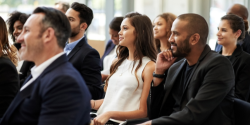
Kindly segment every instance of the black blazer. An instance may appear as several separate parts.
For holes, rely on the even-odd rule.
[[[183,93],[180,104],[180,111],[173,113],[173,108],[175,101],[172,96],[171,92],[176,80],[180,74],[179,72],[183,69],[186,62],[186,58],[179,61],[180,62],[175,63],[169,68],[167,76],[163,82],[159,86],[155,87],[151,87],[150,96],[150,110],[148,114],[149,118],[152,119],[152,125],[160,125],[164,124],[169,125],[233,125],[233,101],[234,73],[231,64],[227,58],[213,51],[211,51],[210,46],[206,45],[188,80]]]
[[[9,58],[7,57],[0,57],[0,118],[1,118],[9,106],[19,90],[19,81],[18,74],[16,68]]]
[[[0,125],[85,125],[89,124],[90,120],[90,114],[89,116],[90,108],[90,102],[91,96],[84,81],[78,71],[68,62],[65,54],[58,58],[47,67],[38,78],[29,85],[24,89],[18,93],[6,112],[0,123]],[[27,79],[29,79],[30,75]]]
[[[101,86],[101,73],[100,58],[99,53],[88,44],[85,38],[81,39],[79,42],[68,55],[69,63],[70,61],[77,70],[78,70],[82,77],[85,81],[87,85],[92,96],[92,99],[101,99],[104,92]]]
[[[234,51],[230,58],[229,59],[232,64],[233,68],[234,68],[235,78],[235,97],[236,97],[245,101],[246,101],[250,102],[249,96],[250,94],[250,55],[242,50],[242,47],[239,45],[237,45],[237,47]],[[220,51],[220,55],[222,52],[223,51]]]
[[[19,74],[20,83],[20,87],[21,87],[28,76],[30,75],[31,71],[30,72],[31,68],[35,65],[33,62],[28,61],[24,61],[21,68],[19,72],[22,74]]]

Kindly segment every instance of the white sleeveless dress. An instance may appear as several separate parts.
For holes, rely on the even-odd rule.
[[[138,110],[140,105],[140,100],[142,92],[143,86],[142,73],[147,63],[151,61],[148,57],[143,57],[142,60],[142,64],[140,68],[139,68],[137,72],[137,76],[139,81],[139,85],[138,87],[138,82],[135,75],[134,76],[134,72],[139,62],[139,60],[135,63],[134,69],[133,66],[133,61],[128,60],[124,60],[122,64],[118,67],[117,71],[110,77],[106,93],[104,100],[102,104],[97,112],[97,115],[100,115],[106,112],[111,111],[131,111]],[[120,123],[124,121],[120,121],[112,119],[110,120]],[[132,72],[132,68],[133,68],[133,71]]]

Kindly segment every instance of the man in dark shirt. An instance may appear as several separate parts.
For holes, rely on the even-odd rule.
[[[206,43],[208,32],[208,26],[204,18],[196,14],[184,14],[177,17],[177,18],[173,23],[171,30],[172,33],[169,39],[171,46],[171,50],[164,51],[158,54],[155,71],[153,75],[154,77],[150,92],[148,117],[152,120],[142,124],[145,125],[197,125],[233,125],[233,101],[234,73],[231,64],[227,58],[211,50],[209,46]],[[183,57],[185,58],[175,63],[174,63],[177,57]]]
[[[227,13],[228,14],[234,14],[242,18],[244,18],[242,19],[246,22],[245,25],[247,25],[245,30],[246,30],[245,37],[243,40],[239,41],[238,42],[239,46],[240,44],[243,50],[244,51],[250,54],[250,38],[248,30],[247,32],[248,28],[248,11],[246,7],[240,4],[235,4],[231,7],[230,7]],[[219,45],[216,41],[216,45],[215,50],[216,52],[220,52],[222,49],[222,45]]]

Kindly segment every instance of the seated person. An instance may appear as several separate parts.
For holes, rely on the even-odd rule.
[[[228,58],[232,64],[233,68],[234,68],[235,80],[235,97],[250,102],[249,98],[250,90],[250,82],[249,84],[250,79],[249,74],[250,76],[250,55],[242,50],[242,47],[238,44],[237,46],[237,41],[244,39],[245,33],[245,29],[248,29],[248,25],[244,25],[244,22],[242,18],[238,16],[231,14],[222,17],[221,20],[218,30],[217,37],[218,35],[218,45],[222,45],[222,49],[219,53]]]
[[[100,56],[98,52],[98,51],[90,46],[87,41],[86,35],[84,35],[91,23],[93,18],[93,10],[84,4],[77,2],[73,2],[70,7],[65,14],[67,17],[70,23],[71,27],[71,34],[64,48],[64,51],[67,55],[68,59],[81,75],[84,80],[86,83],[91,94],[92,99],[99,99],[103,98],[103,89],[101,79],[101,75]]]
[[[47,7],[37,7],[24,25],[24,29],[16,41],[22,45],[21,49],[21,57],[25,60],[29,60],[35,63],[35,65],[31,70],[31,75],[26,80],[9,107],[0,122],[0,125],[89,125],[90,121],[89,111],[91,107],[90,103],[91,96],[85,83],[80,74],[72,65],[68,60],[65,53],[62,51],[71,32],[70,28],[70,24],[65,14],[55,9]]]
[[[176,19],[176,15],[175,15],[171,13],[163,13],[159,15],[154,19],[153,24],[154,38],[156,43],[157,49],[159,53],[162,51],[169,49],[170,49],[171,46],[169,42],[169,38],[171,34],[171,29],[173,21]]]
[[[228,9],[227,14],[234,14],[242,18],[243,19],[246,26],[245,33],[245,38],[241,40],[239,40],[238,39],[237,44],[241,45],[242,49],[249,54],[250,54],[250,41],[249,43],[250,39],[250,32],[248,32],[248,11],[246,7],[240,4],[234,4],[233,6]],[[216,42],[215,50],[216,52],[220,52],[222,49],[222,45],[218,44],[218,42]]]
[[[110,73],[110,67],[114,59],[116,58],[117,54],[116,55],[117,46],[119,43],[119,37],[118,32],[120,31],[120,27],[122,20],[123,22],[123,17],[116,17],[110,22],[109,27],[109,33],[111,38],[108,42],[106,46],[104,54],[101,59],[101,63],[102,71],[101,70],[102,78],[102,82],[104,82]]]
[[[98,124],[104,125],[109,119],[117,123],[118,124],[127,119],[131,119],[142,118],[147,117],[147,99],[149,92],[151,82],[153,78],[152,74],[154,70],[155,66],[155,62],[156,56],[157,51],[153,39],[153,33],[152,24],[150,20],[147,16],[136,13],[128,13],[122,22],[121,26],[121,30],[119,33],[119,37],[118,54],[111,67],[110,74],[106,81],[104,88],[106,92],[105,98],[100,100],[91,100],[92,109],[98,110],[97,113],[97,117],[93,120],[95,125]]]
[[[59,10],[65,14],[66,12],[69,8],[69,3],[61,1],[57,1],[59,2],[56,2],[54,8],[58,10]]]
[[[234,79],[234,72],[231,64],[227,58],[211,50],[209,46],[206,43],[209,30],[208,25],[205,19],[199,15],[195,14],[184,14],[177,17],[171,29],[172,34],[169,40],[171,44],[171,49],[160,53],[157,58],[155,72],[150,92],[149,105],[150,109],[148,115],[151,120],[142,124],[143,125],[233,125],[233,113]],[[177,57],[185,57],[178,62],[174,63]]]
[[[8,34],[5,21],[4,21],[2,17],[0,15],[0,119],[1,119],[9,106],[19,90],[19,83],[18,74],[15,65],[17,65],[18,60],[17,57],[16,50],[14,46],[11,47],[8,38]]]
[[[17,37],[20,35],[23,30],[23,26],[27,19],[28,19],[29,15],[16,11],[14,11],[14,12],[10,14],[10,17],[7,21],[9,34],[10,34],[16,48],[17,48],[18,52],[18,64],[17,69],[19,74],[20,86],[21,87],[26,78],[30,75],[31,69],[34,65],[34,63],[29,61],[24,61],[24,60],[20,58],[20,54],[21,54],[19,50],[21,48],[21,44],[16,42],[17,41]]]

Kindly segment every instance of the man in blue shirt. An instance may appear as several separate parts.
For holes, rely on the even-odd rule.
[[[91,23],[91,22],[93,18],[93,13],[91,9],[85,5],[75,2],[71,5],[70,9],[67,10],[66,15],[70,23],[71,27],[71,34],[67,44],[65,48],[64,49],[64,53],[65,51],[67,55],[69,60],[73,65],[79,72],[85,81],[89,89],[92,96],[92,99],[101,99],[104,92],[101,86],[101,74],[100,57],[98,52],[87,43],[87,40],[85,35],[84,34],[87,29]]]

